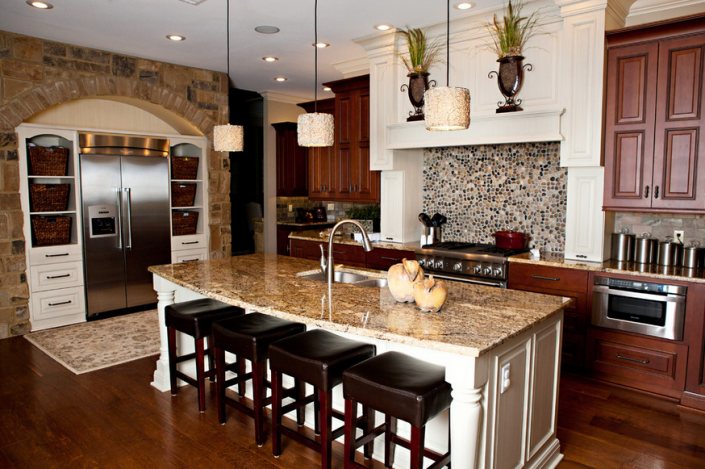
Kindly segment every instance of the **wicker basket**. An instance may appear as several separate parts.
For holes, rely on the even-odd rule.
[[[172,182],[171,186],[172,198],[172,207],[190,207],[194,205],[197,185],[196,183],[176,183]]]
[[[64,211],[68,210],[70,184],[29,184],[30,200],[30,210],[33,212],[41,212]]]
[[[196,234],[199,212],[195,211],[172,211],[173,229],[173,235],[176,236]]]
[[[30,175],[39,176],[66,176],[68,168],[68,157],[69,149],[62,147],[52,147],[28,146],[29,159],[30,165]]]
[[[72,221],[71,217],[65,216],[55,217],[33,216],[31,218],[32,231],[35,246],[43,246],[62,245],[70,243],[71,229],[71,225]]]
[[[197,179],[197,174],[199,161],[199,157],[171,157],[172,171],[172,179],[181,180],[193,180]]]

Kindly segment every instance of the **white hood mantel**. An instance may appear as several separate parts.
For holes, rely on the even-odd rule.
[[[424,121],[397,123],[387,125],[387,150],[394,150],[458,146],[488,145],[514,143],[563,141],[564,137],[561,133],[561,119],[564,109],[551,109],[553,110],[523,111],[509,113],[472,116],[470,126],[467,130],[453,131],[430,131],[426,130]]]

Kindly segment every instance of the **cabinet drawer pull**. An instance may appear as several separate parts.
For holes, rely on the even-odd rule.
[[[542,277],[544,276],[531,275],[532,278],[537,279],[553,281],[560,281],[560,278]]]
[[[616,354],[616,357],[620,359],[631,361],[643,364],[649,364],[650,362],[650,360],[643,360],[629,357],[621,356],[620,354]]]
[[[186,259],[181,261],[182,263],[187,262],[196,261],[200,260],[198,258],[195,258],[191,259]]]
[[[187,245],[198,244],[201,242],[197,241],[192,241],[194,242],[182,242],[182,245]]]
[[[646,186],[645,187],[645,198],[649,198],[649,189],[650,189],[648,185]]]
[[[45,255],[45,257],[49,258],[56,257],[69,256],[69,253],[61,253],[63,254],[59,254]]]
[[[65,275],[52,276],[48,276],[45,278],[50,279],[54,279],[70,277],[70,274],[63,274]]]
[[[655,186],[654,194],[654,198],[657,199],[659,198],[659,186]]]
[[[399,261],[400,263],[401,259],[397,258],[383,257],[380,258],[384,260],[395,261]]]
[[[394,240],[394,238],[392,237],[387,237],[384,239],[389,240]]]
[[[587,258],[587,255],[576,255],[576,257],[581,258]]]
[[[67,301],[58,303],[49,303],[48,306],[56,306],[61,305],[70,304],[73,302],[71,300]]]

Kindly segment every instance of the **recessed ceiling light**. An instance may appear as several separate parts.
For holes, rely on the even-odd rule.
[[[277,77],[276,76],[275,81],[282,82],[289,80],[285,77]]]
[[[276,57],[271,57],[272,56],[268,57],[263,57],[262,59],[267,62],[274,62],[280,60]]]
[[[255,28],[255,32],[256,31],[263,34],[274,34],[279,32],[280,30],[279,28],[272,26],[259,26]]]
[[[165,37],[172,41],[178,42],[183,41],[186,39],[184,36],[176,35],[168,35]]]
[[[453,6],[457,9],[462,10],[466,10],[470,9],[474,7],[474,4],[467,2],[462,2],[464,3],[459,3]]]
[[[33,7],[40,9],[52,9],[53,5],[49,3],[45,2],[38,1],[32,0],[27,0],[27,4]]]
[[[386,31],[390,29],[391,29],[392,26],[385,24],[382,24],[374,26],[374,28],[380,31]]]
[[[325,91],[332,91],[330,87],[323,87],[322,90]]]
[[[330,44],[321,42],[318,42],[311,45],[320,48],[325,48],[330,46]]]

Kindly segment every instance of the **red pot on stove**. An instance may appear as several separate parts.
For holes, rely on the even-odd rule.
[[[526,248],[527,241],[531,238],[522,232],[520,232],[510,230],[506,231],[500,231],[493,234],[496,240],[496,246],[499,248],[518,249],[522,249]]]

